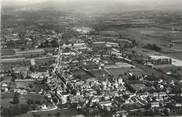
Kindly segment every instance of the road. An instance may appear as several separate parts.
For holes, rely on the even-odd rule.
[[[51,111],[58,109],[58,107],[56,106],[52,107],[54,108],[47,109],[35,110],[30,111],[27,113],[38,112]]]

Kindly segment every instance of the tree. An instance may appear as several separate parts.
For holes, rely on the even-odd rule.
[[[138,45],[136,41],[137,40],[132,40],[132,46],[137,46]]]
[[[11,77],[11,81],[14,82],[15,82],[15,81],[17,78],[18,77],[14,74],[16,73],[14,73],[11,71],[10,71],[12,79]]]
[[[15,92],[13,98],[13,104],[18,104],[19,102],[19,93],[17,92]]]
[[[58,47],[59,46],[57,41],[55,39],[51,41],[52,47]]]
[[[34,102],[38,105],[40,105],[42,103],[38,100],[37,100]]]
[[[28,106],[29,105],[33,104],[33,101],[29,99],[27,101]]]
[[[159,52],[162,50],[160,47],[155,44],[148,44],[143,47],[144,48],[152,50]]]
[[[40,117],[40,114],[37,114],[33,113],[31,114],[35,117]]]
[[[55,113],[55,116],[60,116],[60,112],[56,112],[58,113]]]
[[[26,104],[19,104],[17,105],[12,105],[7,108],[2,108],[1,113],[3,116],[9,117],[17,115],[24,113],[25,113],[29,110],[29,106]]]

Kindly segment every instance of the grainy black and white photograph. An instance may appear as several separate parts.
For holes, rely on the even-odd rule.
[[[163,116],[168,117],[182,117],[182,0],[1,0],[1,16],[0,77],[0,86],[1,90],[0,101],[0,116],[3,117],[159,117]]]

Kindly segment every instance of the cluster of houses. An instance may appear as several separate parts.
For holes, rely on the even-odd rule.
[[[15,51],[17,56],[22,56],[29,57],[29,55],[42,56],[29,59],[29,64],[27,65],[32,67],[24,67],[20,70],[12,68],[13,74],[10,73],[12,78],[13,77],[18,74],[14,81],[4,82],[1,83],[1,92],[8,92],[13,88],[13,92],[17,92],[22,95],[27,95],[32,92],[38,95],[44,95],[54,106],[56,105],[60,107],[70,108],[74,108],[86,114],[100,115],[104,115],[104,114],[116,117],[127,115],[136,116],[147,115],[156,115],[160,113],[163,115],[167,115],[171,113],[182,113],[176,110],[182,109],[182,88],[181,90],[182,83],[175,81],[164,81],[159,77],[157,81],[151,78],[140,69],[131,64],[133,60],[140,60],[145,61],[146,65],[159,65],[172,64],[172,59],[164,56],[150,56],[145,59],[141,56],[133,52],[132,54],[128,54],[124,52],[128,48],[133,47],[133,42],[129,40],[108,39],[112,41],[106,41],[102,40],[98,41],[92,41],[90,37],[90,41],[81,39],[76,40],[76,43],[70,44],[64,44],[59,48],[49,52],[50,54],[42,57],[45,53],[45,50],[41,49],[30,51]],[[34,89],[35,82],[39,82],[39,89]],[[47,109],[46,105],[41,103],[42,105],[42,109]],[[56,52],[58,54],[52,54],[50,53]],[[134,57],[130,55],[136,55]]]

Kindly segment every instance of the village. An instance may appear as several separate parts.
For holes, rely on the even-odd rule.
[[[172,58],[160,55],[152,55],[149,53],[137,53],[135,50],[137,42],[131,40],[108,37],[101,39],[90,36],[87,28],[81,28],[77,30],[80,32],[79,39],[71,39],[66,42],[63,38],[62,33],[57,34],[57,48],[46,51],[50,51],[45,53],[46,50],[38,49],[30,51],[18,51],[11,55],[5,56],[4,62],[8,69],[4,69],[1,73],[1,86],[2,98],[6,100],[1,103],[7,103],[10,97],[12,98],[11,104],[21,104],[20,109],[23,104],[24,111],[34,113],[41,111],[73,108],[84,115],[112,116],[116,117],[125,116],[139,116],[143,115],[147,116],[158,115],[158,114],[163,115],[180,114],[182,107],[182,82],[176,77],[174,80],[173,71],[168,71],[162,72],[158,70],[163,68],[159,66],[170,66],[181,65]],[[4,107],[0,107],[6,112],[11,111]],[[18,56],[19,59],[13,60],[12,56]],[[49,42],[53,42],[48,37]],[[7,115],[12,113],[3,113]],[[17,111],[13,113],[19,113]]]
[[[71,0],[2,0],[1,15],[1,21],[0,84],[1,91],[0,108],[0,115],[3,117],[157,117],[161,116],[174,117],[182,116],[182,25],[182,15],[181,11],[180,0],[148,0]]]

